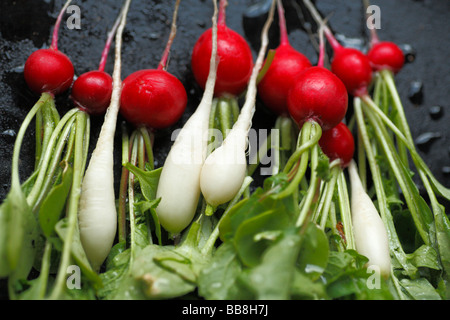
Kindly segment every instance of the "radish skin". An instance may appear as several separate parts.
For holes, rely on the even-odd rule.
[[[246,175],[247,166],[246,155],[246,151],[248,144],[248,134],[252,124],[252,119],[255,111],[255,107],[257,91],[257,79],[263,64],[268,44],[268,30],[273,20],[274,6],[275,0],[271,6],[271,11],[262,32],[262,43],[250,80],[244,105],[236,122],[221,145],[210,154],[202,167],[200,180],[202,193],[209,205],[216,206],[227,202],[235,196],[241,187]]]
[[[351,185],[351,201],[352,221],[355,241],[357,252],[369,258],[368,266],[374,266],[378,268],[383,277],[388,278],[391,271],[391,265],[388,235],[384,224],[376,208],[371,199],[365,191],[357,171],[356,163],[352,159],[348,167]]]
[[[210,70],[204,93],[201,102],[195,111],[180,131],[166,159],[162,169],[157,191],[156,198],[162,198],[156,210],[161,225],[169,232],[173,234],[177,234],[187,227],[194,217],[200,195],[200,174],[207,152],[209,124],[210,112],[214,96],[217,66],[217,2],[214,0],[213,31],[213,46],[210,64]]]
[[[94,270],[98,270],[108,255],[113,244],[116,233],[117,225],[117,216],[115,200],[113,166],[114,166],[113,152],[114,144],[114,138],[119,107],[119,103],[121,90],[121,57],[122,35],[126,22],[126,16],[131,0],[127,0],[124,5],[122,19],[116,34],[116,53],[113,77],[113,90],[111,98],[111,102],[107,110],[96,147],[93,152],[82,183],[78,217],[81,241],[86,254]]]

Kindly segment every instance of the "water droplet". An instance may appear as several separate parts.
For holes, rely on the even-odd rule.
[[[442,106],[433,106],[429,108],[429,113],[431,117],[432,118],[436,120],[441,118],[443,116],[444,110]]]
[[[403,51],[405,58],[405,63],[411,63],[415,61],[417,52],[416,51],[411,45],[407,44],[403,44],[399,45],[399,46],[402,51]]]
[[[413,103],[417,105],[418,105],[422,104],[423,100],[423,92],[424,86],[422,81],[415,81],[411,82],[408,95],[409,100]]]
[[[10,129],[3,131],[2,134],[3,135],[11,137],[15,137],[16,136],[16,132],[14,130]]]
[[[424,152],[428,152],[431,145],[434,141],[440,138],[441,138],[441,134],[438,132],[427,132],[420,135],[416,138],[415,143],[419,149],[423,151]]]
[[[444,175],[450,175],[450,166],[446,166],[442,167],[442,170],[441,170]]]

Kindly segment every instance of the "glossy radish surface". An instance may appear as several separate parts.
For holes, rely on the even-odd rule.
[[[253,66],[253,58],[251,50],[246,40],[238,33],[228,27],[225,22],[225,5],[226,1],[221,1],[220,15],[218,22],[218,49],[219,63],[217,73],[217,78],[215,88],[215,96],[218,97],[225,95],[232,95],[236,96],[242,93],[246,88],[252,72]],[[210,28],[203,33],[197,41],[193,49],[191,59],[191,67],[195,78],[198,83],[204,90],[209,72],[209,64],[207,63],[210,59],[212,50],[212,29]]]
[[[111,99],[113,78],[108,73],[98,70],[94,70],[83,74],[75,81],[72,87],[71,95],[75,105],[92,115],[104,113],[108,107]]]
[[[57,50],[49,48],[51,49],[41,49],[32,53],[27,60],[24,67],[24,77],[30,89],[36,93],[40,93],[47,92],[56,95],[66,91],[72,83],[74,75],[74,68],[72,63],[66,55]]]
[[[121,98],[121,113],[127,121],[136,125],[146,125],[152,128],[158,129],[167,127],[174,124],[179,120],[185,109],[187,104],[187,95],[184,86],[176,77],[164,70],[155,70],[149,69],[135,72],[126,78],[123,82],[123,88]]]
[[[405,61],[405,57],[403,52],[395,43],[386,41],[374,43],[367,55],[374,71],[380,71],[386,69],[391,70],[395,75],[403,68]]]
[[[337,159],[341,159],[341,167],[344,168],[348,166],[350,162],[353,158],[355,149],[355,144],[353,136],[350,130],[345,124],[341,122],[338,125],[331,129],[323,132],[319,144],[322,150],[330,159],[331,162]]]
[[[311,63],[305,55],[293,48],[289,41],[286,28],[286,24],[284,14],[284,10],[280,1],[278,6],[280,31],[280,45],[276,48],[274,57],[269,68],[258,85],[258,95],[266,106],[279,115],[289,115],[287,104],[287,96],[297,77],[300,73],[311,66]]]
[[[334,51],[334,56],[332,60],[331,67],[332,72],[336,74],[342,81],[345,85],[349,93],[355,96],[360,96],[367,93],[367,89],[372,80],[372,68],[369,60],[366,55],[357,49],[351,48],[340,47]]]
[[[348,94],[346,88],[340,79],[334,74],[325,68],[317,66],[306,70],[298,76],[295,83],[289,92],[287,100],[288,108],[290,115],[300,127],[308,120],[314,120],[321,126],[323,130],[328,130],[334,127],[342,121],[347,111],[348,105]]]
[[[61,22],[66,9],[71,1],[69,0],[65,4],[59,14],[54,27],[51,46],[47,49],[40,49],[32,53],[28,58],[24,66],[24,74],[25,80],[30,89],[36,93],[40,94],[45,92],[55,95],[59,94],[69,89],[73,81],[74,73],[74,68],[70,59],[63,53],[58,50],[58,33]]]

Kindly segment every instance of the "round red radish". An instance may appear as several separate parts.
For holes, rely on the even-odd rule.
[[[305,122],[309,120],[314,120],[321,126],[323,130],[328,130],[334,127],[342,121],[347,111],[348,105],[348,94],[344,84],[337,76],[325,68],[316,66],[307,69],[298,76],[295,83],[289,92],[287,100],[288,108],[290,115],[301,128]]]
[[[71,98],[78,107],[92,115],[103,114],[109,106],[113,87],[113,78],[107,73],[102,71],[97,70],[93,71],[90,71],[83,74],[77,78],[72,87]]]
[[[330,130],[324,131],[322,133],[321,139],[319,140],[319,144],[323,152],[329,157],[331,161],[338,159],[342,160],[341,161],[341,167],[344,168],[348,166],[350,162],[353,158],[355,149],[355,145],[353,136],[351,132],[345,124],[341,122],[336,126]]]
[[[335,50],[331,68],[332,72],[336,74],[342,81],[345,85],[349,93],[354,96],[360,96],[367,93],[367,89],[372,80],[372,68],[369,60],[366,55],[357,49],[341,47],[339,50]]]
[[[301,53],[297,51],[287,43],[280,45],[276,50],[274,58],[267,72],[258,85],[258,93],[265,106],[266,106],[279,115],[286,115],[289,113],[287,105],[287,95],[299,74],[306,69],[312,66],[308,58]]]
[[[403,68],[405,61],[405,57],[403,52],[395,43],[387,41],[382,41],[374,44],[369,51],[367,55],[374,71],[380,71],[384,69],[390,70],[395,74],[399,72]]]
[[[72,63],[66,55],[55,49],[39,49],[31,54],[26,61],[24,68],[24,76],[27,83],[31,90],[39,94],[46,92],[56,95],[65,91],[70,87],[73,81],[74,73],[74,68]]]
[[[227,94],[236,96],[240,94],[245,90],[251,75],[253,67],[253,58],[251,50],[248,44],[242,36],[222,23],[218,25],[217,35],[218,39],[218,49],[219,63],[217,73],[217,78],[214,92],[216,96],[222,96]],[[198,84],[204,89],[210,68],[209,63],[211,57],[212,47],[212,29],[210,28],[203,33],[197,41],[193,49],[191,60],[191,65],[194,76]]]
[[[176,77],[165,71],[160,69],[149,69],[135,72],[126,78],[123,82],[120,111],[126,120],[137,126],[144,125],[156,129],[161,129],[171,126],[179,120],[185,110],[187,103],[187,94],[183,85]]]

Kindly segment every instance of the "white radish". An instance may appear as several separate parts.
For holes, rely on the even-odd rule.
[[[194,217],[197,207],[200,195],[200,175],[201,169],[207,154],[209,123],[210,113],[213,101],[217,67],[217,2],[214,0],[213,28],[213,42],[209,73],[202,99],[196,110],[191,116],[179,132],[177,137],[168,154],[162,169],[157,191],[156,197],[161,199],[156,211],[161,225],[169,232],[173,234],[177,234],[187,227]]]
[[[115,200],[113,166],[114,168],[114,160],[113,156],[114,140],[122,84],[121,79],[121,56],[122,36],[126,21],[126,17],[130,4],[131,0],[126,0],[123,9],[121,22],[117,30],[116,38],[115,61],[113,75],[113,90],[110,104],[107,110],[96,147],[93,152],[82,183],[78,215],[80,236],[83,248],[94,270],[98,270],[108,255],[113,244],[115,238],[117,226],[117,216]]]
[[[249,83],[246,96],[246,100],[241,110],[239,117],[225,138],[221,146],[214,150],[207,158],[202,168],[200,181],[201,187],[201,191],[207,203],[214,207],[227,202],[235,196],[241,187],[246,175],[247,166],[246,153],[248,145],[248,135],[252,125],[252,121],[255,110],[256,97],[257,93],[257,79],[263,64],[268,44],[268,31],[273,20],[274,8],[275,1],[273,1],[272,7],[262,32],[262,37],[261,46]]]
[[[356,244],[356,249],[360,254],[365,256],[369,259],[368,266],[380,271],[380,273],[383,277],[388,278],[391,271],[391,265],[388,235],[384,224],[376,208],[371,199],[364,189],[356,168],[356,164],[353,159],[349,165],[348,169],[351,183],[351,202],[352,220],[355,244]]]

